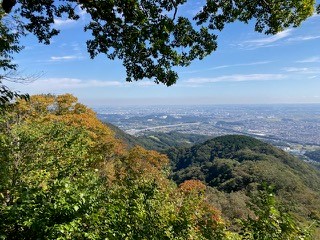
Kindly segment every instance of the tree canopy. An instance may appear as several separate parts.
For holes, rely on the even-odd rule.
[[[259,1],[231,0],[210,0],[204,1],[203,6],[193,17],[186,17],[181,10],[184,5],[191,2],[187,0],[105,0],[101,1],[83,0],[67,0],[63,1],[45,0],[34,1],[14,0],[2,0],[2,10],[17,17],[22,22],[17,26],[22,27],[23,32],[9,31],[3,19],[4,14],[1,12],[1,42],[0,46],[1,56],[0,69],[5,69],[10,61],[10,53],[20,51],[16,46],[17,38],[23,33],[30,32],[36,36],[41,43],[49,44],[51,38],[60,32],[54,28],[54,19],[63,18],[79,20],[79,15],[76,10],[78,6],[91,17],[84,30],[91,32],[92,38],[87,41],[87,49],[92,59],[102,52],[110,59],[118,58],[123,61],[127,75],[126,81],[140,80],[145,78],[152,79],[157,83],[162,83],[169,86],[175,83],[179,77],[173,68],[177,66],[188,66],[194,59],[202,59],[213,52],[217,47],[218,32],[223,30],[226,24],[238,21],[247,23],[251,20],[255,21],[255,31],[262,32],[266,34],[274,34],[290,26],[297,27],[301,22],[314,13],[316,0],[263,0]],[[10,41],[2,41],[6,37],[10,37]]]
[[[169,160],[165,155],[138,147],[127,149],[107,126],[98,120],[94,112],[77,101],[77,98],[69,94],[59,96],[49,95],[32,95],[29,102],[21,100],[0,110],[0,239],[153,239],[196,240],[215,239],[219,240],[262,239],[317,239],[311,237],[309,229],[291,217],[291,212],[277,204],[273,191],[262,188],[252,200],[253,214],[241,218],[237,216],[237,223],[231,222],[233,226],[228,227],[228,222],[220,216],[225,213],[217,208],[211,193],[215,192],[219,198],[224,195],[193,178],[183,182],[178,186],[168,178],[170,173]],[[310,199],[310,192],[302,197],[293,198],[315,208],[319,206],[318,201],[313,201],[319,194]],[[238,137],[231,137],[238,138],[239,149],[246,143],[253,148],[258,147],[259,141]],[[231,205],[238,206],[242,199],[236,198],[235,202],[229,201],[219,202],[225,206],[221,210],[227,209]],[[273,178],[274,168],[269,168],[270,164],[262,167]],[[220,149],[221,153],[238,149],[236,145]],[[318,190],[319,182],[314,174],[310,177]],[[231,143],[228,139],[219,139],[215,142]],[[298,186],[289,178],[294,175],[289,175],[288,181],[294,183],[289,186]],[[254,172],[253,164],[248,170]],[[316,217],[316,212],[308,212]],[[246,169],[242,168],[241,172],[245,173]]]
[[[74,96],[68,94],[59,96],[45,95],[32,96],[28,102],[21,100],[0,112],[0,239],[165,239],[226,239],[225,225],[218,211],[205,200],[205,185],[197,181],[187,181],[179,187],[168,179],[168,160],[164,155],[137,147],[128,151],[114,136],[113,132],[95,117],[94,112],[78,102]]]

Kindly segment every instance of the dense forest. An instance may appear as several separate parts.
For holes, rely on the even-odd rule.
[[[320,150],[315,150],[313,151],[308,151],[304,154],[313,161],[320,163]]]
[[[122,141],[116,138],[113,131],[97,119],[94,112],[78,102],[74,96],[68,94],[59,96],[47,95],[32,96],[29,101],[21,101],[1,108],[0,123],[0,202],[0,239],[7,239],[316,239],[319,216],[319,173],[302,162],[262,142],[247,137],[233,136],[213,139],[191,147],[171,150],[168,155],[171,161],[164,155],[138,146],[129,147]]]
[[[273,186],[279,202],[286,206],[290,206],[290,212],[302,221],[311,221],[318,220],[320,216],[320,172],[302,161],[269,144],[263,142],[250,137],[234,135],[232,136],[224,136],[215,138],[189,148],[182,148],[175,151],[168,151],[168,155],[173,165],[173,169],[172,178],[178,183],[191,179],[197,179],[204,182],[220,195],[222,195],[226,198],[236,195],[237,199],[231,208],[219,203],[220,199],[213,196],[213,200],[219,204],[221,208],[227,210],[225,216],[230,219],[238,217],[243,217],[246,213],[245,207],[246,198],[256,191],[259,186],[264,183]]]
[[[194,146],[186,146],[185,142],[179,141],[179,139],[188,139],[190,135],[173,132],[165,133],[159,133],[149,132],[142,136],[135,138],[129,135],[132,139],[131,143],[139,144],[150,149],[155,149],[164,153],[169,157],[172,171],[170,177],[178,184],[191,179],[195,179],[200,180],[207,185],[207,196],[211,203],[221,211],[223,217],[233,224],[236,224],[237,219],[243,218],[252,213],[250,206],[252,196],[258,193],[260,187],[264,184],[269,186],[273,185],[273,190],[276,194],[276,198],[280,205],[301,222],[312,224],[319,221],[320,205],[319,196],[320,176],[319,171],[314,169],[314,163],[310,165],[265,142],[246,136],[234,135],[218,137],[205,141],[207,136],[197,136]],[[121,135],[117,135],[126,142],[125,134],[123,131]],[[168,138],[173,142],[170,148],[166,143]]]
[[[33,96],[29,102],[22,101],[13,106],[9,106],[1,112],[1,147],[0,210],[0,239],[191,239],[222,238],[228,233],[224,231],[224,224],[218,211],[206,202],[204,196],[205,186],[199,182],[187,182],[178,187],[168,179],[168,159],[163,155],[137,147],[127,150],[114,136],[113,132],[97,119],[93,111],[78,103],[76,98],[70,95],[48,96]]]

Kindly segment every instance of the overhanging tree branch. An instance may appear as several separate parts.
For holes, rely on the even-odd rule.
[[[134,81],[146,78],[152,79],[157,83],[162,83],[169,86],[175,83],[179,77],[173,68],[179,66],[188,66],[194,59],[202,59],[217,49],[217,34],[224,29],[225,24],[240,21],[247,23],[252,20],[256,22],[255,27],[256,31],[268,34],[274,34],[291,26],[296,27],[305,19],[313,14],[315,10],[315,0],[298,1],[294,0],[265,0],[261,1],[233,0],[229,1],[221,0],[207,0],[202,9],[191,19],[185,16],[179,10],[183,5],[193,1],[189,0],[129,0],[103,1],[81,0],[50,1],[44,0],[34,1],[16,0],[3,0],[2,5],[6,12],[10,12],[14,5],[15,14],[24,19],[23,29],[34,34],[42,42],[49,45],[51,37],[58,34],[59,30],[54,28],[54,20],[63,17],[74,20],[80,19],[75,7],[80,4],[91,18],[89,23],[84,30],[90,32],[92,36],[87,42],[88,53],[93,58],[102,53],[110,59],[118,58],[122,60],[127,72],[127,81]]]
[[[2,6],[3,10],[7,13],[10,13],[12,9],[16,3],[16,0],[3,0],[2,2]]]

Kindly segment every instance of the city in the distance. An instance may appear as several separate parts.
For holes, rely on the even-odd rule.
[[[212,137],[231,134],[238,134],[252,136],[271,143],[295,155],[302,156],[308,151],[320,149],[320,104],[275,104],[273,105],[210,105],[188,106],[131,106],[103,107],[95,108],[99,118],[103,121],[108,122],[115,125],[129,134],[136,136],[140,136],[156,132],[176,132],[188,134],[195,134],[204,135]]]

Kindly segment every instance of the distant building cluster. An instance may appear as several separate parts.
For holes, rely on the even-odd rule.
[[[286,147],[293,144],[310,145],[320,146],[320,109],[319,105],[219,105],[215,106],[160,106],[126,107],[108,108],[108,107],[96,109],[99,118],[115,125],[133,135],[141,135],[145,132],[150,131],[166,132],[175,131],[183,133],[191,133],[214,136],[230,134],[243,134],[253,136],[267,140],[275,141]]]

